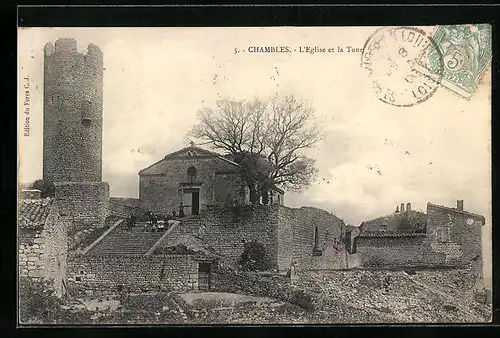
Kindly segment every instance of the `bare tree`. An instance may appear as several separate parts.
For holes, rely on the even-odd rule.
[[[314,159],[305,156],[301,151],[312,147],[323,137],[323,133],[315,121],[315,111],[308,103],[297,99],[293,96],[287,96],[282,98],[276,97],[270,100],[239,101],[224,99],[217,102],[215,108],[204,108],[198,112],[199,123],[191,130],[190,135],[194,137],[211,143],[213,147],[232,155],[234,161],[242,165],[242,175],[250,191],[250,199],[253,204],[274,186],[280,186],[288,190],[299,191],[309,186],[317,172]]]

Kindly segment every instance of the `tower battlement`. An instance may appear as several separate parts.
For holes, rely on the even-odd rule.
[[[47,42],[44,48],[44,52],[45,56],[49,56],[55,53],[65,53],[69,54],[74,53],[84,54],[88,56],[96,55],[102,57],[102,52],[100,48],[95,44],[91,43],[87,46],[87,53],[79,53],[78,48],[77,41],[72,38],[60,38],[54,42],[55,44],[51,42]]]

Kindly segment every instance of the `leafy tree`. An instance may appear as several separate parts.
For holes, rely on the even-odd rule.
[[[240,101],[225,99],[217,101],[215,108],[205,107],[198,112],[199,123],[193,127],[189,135],[208,142],[216,149],[229,153],[233,160],[242,166],[241,174],[250,191],[250,199],[252,203],[257,202],[259,197],[267,193],[270,188],[277,185],[292,191],[299,191],[309,186],[317,172],[314,160],[301,153],[304,149],[313,147],[325,135],[315,121],[315,111],[307,102],[299,100],[292,96],[286,96],[266,100]]]

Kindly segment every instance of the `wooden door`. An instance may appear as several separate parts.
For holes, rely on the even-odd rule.
[[[198,215],[199,213],[199,190],[193,190],[192,194],[191,192],[192,197],[191,206],[192,206],[191,210],[191,214],[194,215]]]
[[[210,290],[211,264],[209,263],[199,263],[198,274],[198,290],[203,291],[208,291]]]

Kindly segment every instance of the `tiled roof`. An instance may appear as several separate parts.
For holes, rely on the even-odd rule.
[[[419,232],[400,232],[402,231],[396,232],[375,231],[371,232],[362,232],[356,237],[409,237],[425,237],[427,233]]]
[[[165,172],[165,168],[164,167],[167,161],[178,158],[183,158],[184,154],[190,150],[196,152],[196,155],[192,157],[195,158],[198,156],[218,158],[223,161],[229,163],[234,166],[239,167],[240,165],[230,159],[215,152],[198,147],[194,146],[189,146],[166,155],[165,157],[149,166],[139,171],[139,175],[161,174]]]
[[[44,199],[23,199],[19,201],[18,208],[18,227],[25,229],[33,229],[37,230],[43,228],[50,213],[52,205],[52,200],[48,198]]]

